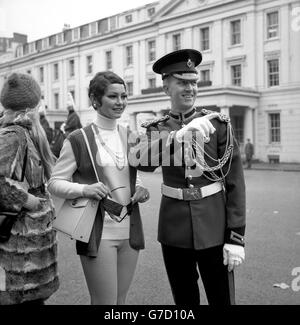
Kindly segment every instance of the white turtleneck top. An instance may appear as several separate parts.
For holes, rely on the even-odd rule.
[[[95,133],[96,142],[99,154],[96,158],[96,163],[102,167],[105,179],[104,182],[112,192],[112,199],[123,205],[127,205],[130,201],[129,167],[126,153],[123,146],[118,130],[117,120],[108,119],[98,113],[94,124],[97,129]],[[77,169],[77,165],[70,141],[66,139],[53,171],[49,184],[49,190],[57,196],[69,199],[80,197],[82,196],[84,184],[80,184],[72,182],[72,176]],[[128,216],[120,223],[113,220],[106,211],[104,221],[102,239],[120,240],[129,238],[129,225],[130,221]],[[115,155],[119,156],[119,168],[116,167],[116,160]],[[140,178],[137,176],[137,185],[142,185]],[[120,187],[123,189],[113,190]],[[100,138],[97,134],[99,130]]]

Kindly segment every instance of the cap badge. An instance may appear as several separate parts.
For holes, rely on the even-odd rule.
[[[189,60],[188,58],[187,65],[190,69],[191,67],[192,69],[193,63],[190,58]]]

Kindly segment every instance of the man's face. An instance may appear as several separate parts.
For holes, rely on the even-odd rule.
[[[193,81],[177,79],[170,75],[164,82],[164,90],[167,95],[170,96],[172,109],[174,111],[183,112],[191,108],[194,104],[196,99],[198,87],[197,89],[197,81]]]

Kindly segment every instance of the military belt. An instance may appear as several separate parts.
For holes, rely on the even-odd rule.
[[[210,196],[219,192],[223,189],[222,184],[221,182],[216,182],[209,185],[201,187],[187,188],[175,188],[162,184],[161,189],[161,193],[166,196],[169,197],[180,200],[188,201],[199,200],[206,197]]]

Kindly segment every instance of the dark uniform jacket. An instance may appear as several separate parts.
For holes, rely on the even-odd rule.
[[[226,243],[244,245],[243,238],[245,231],[245,185],[241,158],[237,142],[234,139],[234,147],[230,170],[225,180],[225,185],[226,192],[222,191],[196,201],[185,201],[172,198],[162,195],[159,217],[158,234],[158,239],[162,244],[184,248],[193,248],[198,250],[216,246]],[[182,115],[177,118],[168,117],[148,123],[147,128],[148,141],[147,159],[151,156],[150,151],[158,150],[160,157],[168,149],[165,144],[164,137],[169,137],[171,131],[179,130],[183,124],[187,124],[194,118],[203,116],[208,113],[198,112],[194,108],[191,113],[186,114],[186,120]],[[198,188],[214,183],[203,176],[189,177],[189,169],[185,165],[177,166],[171,161],[171,166],[163,166],[161,158],[157,165],[147,166],[138,165],[138,169],[145,171],[154,171],[157,166],[162,165],[162,170],[163,183],[168,186],[176,188],[189,188],[191,184]],[[210,121],[216,129],[215,133],[210,136],[210,141],[204,145],[205,152],[215,159],[222,157],[226,148],[227,134],[227,122],[215,118]],[[166,134],[160,140],[150,140],[151,130]],[[139,164],[142,160],[143,150],[136,150],[131,153],[140,156]],[[211,166],[217,165],[205,154],[205,161]],[[229,167],[229,162],[223,168],[224,174]],[[144,147],[140,144],[136,148]],[[159,150],[157,145],[160,141]],[[171,149],[171,159],[173,153]]]

